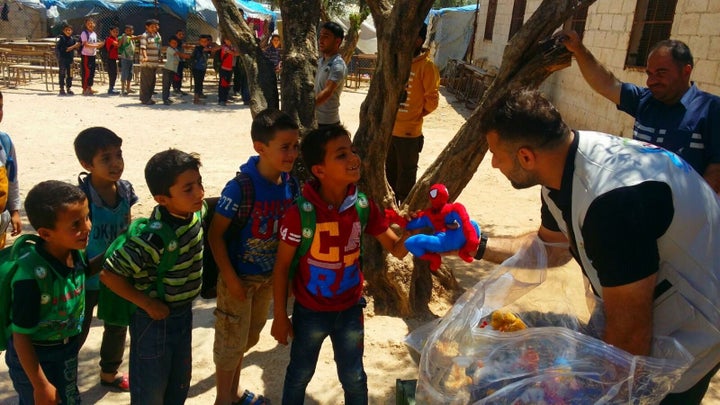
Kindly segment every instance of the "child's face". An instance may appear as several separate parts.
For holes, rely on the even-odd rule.
[[[168,43],[171,48],[177,48],[178,43],[177,42],[176,40],[169,40],[169,43]]]
[[[313,166],[312,171],[322,184],[330,183],[348,185],[357,182],[360,178],[360,168],[361,160],[355,151],[349,136],[345,135],[336,138],[328,142],[325,147],[326,150],[323,164]]]
[[[91,32],[94,30],[95,26],[95,22],[93,20],[89,20],[85,22],[85,26],[87,30]]]
[[[124,33],[129,36],[134,34],[134,29],[132,28],[125,28]]]
[[[146,26],[146,31],[151,34],[156,34],[159,29],[159,24],[154,24],[154,23]]]
[[[280,47],[280,38],[278,37],[273,37],[271,41],[273,47],[278,48]]]
[[[176,37],[182,40],[183,38],[184,40],[185,35],[184,31],[179,31],[176,33]]]
[[[198,170],[192,169],[188,169],[176,177],[174,184],[170,188],[170,196],[165,196],[161,195],[155,196],[155,200],[172,214],[183,218],[187,218],[195,212],[201,210],[204,196],[204,188],[202,184],[202,178]]]
[[[124,161],[122,151],[120,146],[110,146],[96,152],[91,162],[82,163],[83,167],[92,174],[94,180],[97,180],[116,183],[121,177],[124,170]]]
[[[209,40],[206,38],[200,38],[199,40],[199,44],[203,47],[207,47],[209,43]]]
[[[299,134],[298,130],[282,130],[276,132],[274,137],[267,145],[261,142],[254,142],[254,147],[263,160],[264,160],[275,170],[281,172],[290,172],[293,168],[294,163],[299,153]]]
[[[65,36],[71,36],[73,31],[72,27],[66,27],[62,29]]]
[[[114,37],[117,37],[119,33],[119,29],[117,28],[115,28],[110,30],[110,35]]]
[[[37,231],[43,239],[50,245],[57,248],[72,250],[78,250],[86,248],[91,227],[89,215],[88,201],[85,199],[81,202],[76,202],[65,207],[58,212],[56,221],[53,229],[41,228]]]

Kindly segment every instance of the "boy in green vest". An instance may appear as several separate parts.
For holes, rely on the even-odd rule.
[[[273,273],[274,313],[271,334],[281,344],[288,345],[288,338],[293,338],[283,391],[282,404],[303,404],[307,385],[313,376],[322,344],[327,337],[331,337],[338,376],[343,388],[345,405],[368,404],[367,378],[363,365],[364,336],[363,315],[365,300],[362,295],[364,279],[360,262],[362,234],[373,236],[389,252],[399,259],[409,253],[403,244],[407,236],[399,237],[389,227],[388,221],[377,205],[359,192],[356,184],[360,178],[361,160],[354,148],[348,131],[342,125],[330,125],[309,132],[301,141],[301,156],[313,178],[303,186],[301,199],[287,211],[280,225],[279,242]],[[294,276],[290,275],[291,264],[304,238],[312,238],[312,245],[299,259]],[[287,312],[288,288],[295,297],[291,322]],[[302,216],[312,212],[316,215],[314,225],[303,224]],[[366,222],[360,218],[360,209],[369,211]]]
[[[74,404],[80,401],[77,385],[77,369],[78,337],[83,322],[85,301],[84,284],[86,272],[90,272],[82,251],[87,245],[91,226],[87,198],[77,186],[53,180],[40,183],[31,189],[25,200],[25,208],[29,221],[42,239],[36,244],[23,247],[23,254],[18,261],[19,268],[12,279],[11,338],[8,344],[6,359],[10,376],[21,403],[51,403]]]
[[[202,281],[203,241],[202,217],[205,213],[199,155],[172,149],[154,154],[145,167],[145,175],[149,190],[158,204],[151,213],[150,219],[161,226],[167,226],[175,235],[178,242],[165,246],[161,237],[149,232],[131,238],[106,259],[100,275],[101,282],[121,297],[138,306],[130,320],[130,394],[132,404],[182,404],[186,401],[191,379],[192,363],[192,301],[200,294]],[[166,251],[178,253],[174,266],[165,271],[160,271],[162,257]]]

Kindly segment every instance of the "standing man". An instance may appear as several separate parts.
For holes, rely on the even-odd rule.
[[[699,90],[690,80],[694,64],[692,55],[686,43],[675,40],[660,41],[651,49],[646,64],[647,88],[621,82],[609,71],[597,61],[590,51],[583,45],[577,33],[565,30],[563,43],[569,51],[573,53],[584,78],[595,91],[617,105],[618,109],[627,113],[635,118],[633,137],[662,147],[676,153],[686,160],[710,185],[716,193],[720,193],[720,97]]]
[[[339,108],[340,104],[340,95],[343,89],[347,72],[346,64],[338,51],[344,37],[344,32],[341,26],[334,22],[325,22],[321,28],[318,42],[318,46],[321,56],[318,61],[318,67],[315,80],[316,110],[316,118],[319,126],[324,126],[340,124]]]
[[[392,138],[386,161],[386,176],[398,202],[404,201],[416,181],[418,159],[424,143],[424,137],[422,131],[423,117],[434,111],[438,107],[439,95],[439,85],[440,79],[438,70],[429,56],[429,50],[423,48],[427,32],[427,24],[423,24],[415,41],[414,58],[412,62],[410,75],[407,83],[405,92],[401,95],[400,104],[392,133]]]
[[[156,104],[152,97],[155,87],[157,70],[161,61],[161,37],[159,31],[159,21],[155,19],[148,19],[145,23],[146,31],[140,36],[140,65],[140,100],[142,104],[149,105]]]
[[[604,341],[635,355],[653,355],[652,336],[669,336],[674,338],[695,357],[692,363],[662,404],[699,404],[720,364],[720,246],[720,201],[708,184],[677,155],[652,145],[596,132],[570,131],[554,106],[536,92],[516,91],[500,99],[490,111],[495,111],[484,127],[493,167],[499,169],[517,190],[541,184],[542,198],[541,225],[537,234],[546,243],[569,242],[569,250],[579,263],[595,294],[601,299],[605,320]],[[484,239],[476,257],[498,262],[512,254],[517,238]]]

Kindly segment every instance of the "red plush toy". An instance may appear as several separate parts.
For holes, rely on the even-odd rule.
[[[474,252],[478,249],[480,236],[480,228],[476,222],[470,219],[464,206],[459,203],[448,203],[449,193],[446,187],[442,184],[435,184],[430,189],[429,194],[431,207],[420,212],[418,217],[408,222],[392,210],[386,210],[386,215],[391,221],[411,230],[425,228],[433,228],[433,235],[419,234],[409,237],[405,242],[406,248],[415,256],[421,259],[429,261],[431,270],[436,271],[441,265],[441,253],[457,250],[460,258],[467,262],[472,262]]]

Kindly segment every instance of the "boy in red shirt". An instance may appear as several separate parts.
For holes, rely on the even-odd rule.
[[[368,404],[367,380],[362,361],[364,346],[363,308],[366,300],[362,297],[363,277],[360,267],[360,245],[363,232],[375,237],[384,248],[400,259],[408,253],[403,243],[407,236],[400,238],[389,228],[388,222],[376,204],[359,194],[355,183],[359,180],[361,162],[353,147],[349,133],[342,125],[334,125],[310,131],[300,144],[304,162],[315,178],[303,186],[302,195],[307,202],[292,206],[287,212],[280,226],[280,240],[274,268],[274,316],[271,333],[280,344],[287,344],[289,337],[293,337],[290,362],[288,366],[283,389],[283,404],[303,404],[306,388],[313,375],[322,343],[328,335],[332,339],[339,379],[345,392],[345,404]],[[310,211],[314,209],[316,220],[312,245],[306,254],[301,257],[294,278],[289,279],[289,268],[304,233],[310,232],[301,228],[300,210]],[[288,285],[296,298],[291,323],[286,310]],[[369,209],[367,224],[363,230],[356,204]]]
[[[106,39],[104,44],[107,54],[107,70],[109,81],[108,95],[116,95],[120,93],[114,89],[117,78],[118,72],[119,48],[119,39],[118,41],[119,29],[117,26],[112,26],[109,31],[109,35]]]

